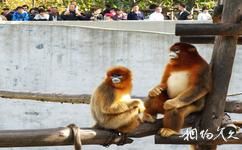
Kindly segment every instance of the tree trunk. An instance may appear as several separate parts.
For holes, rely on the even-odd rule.
[[[212,72],[213,85],[212,92],[207,96],[206,103],[201,119],[200,126],[200,130],[204,130],[208,129],[209,132],[216,133],[217,129],[220,127],[224,114],[225,102],[231,75],[236,49],[237,41],[238,37],[237,36],[220,36],[216,37],[216,41],[215,41],[213,54],[211,62]],[[233,0],[233,3],[229,0],[224,0],[224,6],[222,16],[222,23],[238,23],[240,14],[239,8],[241,8],[242,0]],[[198,150],[215,150],[217,145],[201,145],[196,148]]]

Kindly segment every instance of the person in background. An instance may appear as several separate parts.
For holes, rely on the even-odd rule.
[[[110,11],[104,14],[104,20],[111,20],[109,19],[114,20],[114,16],[116,15],[116,11],[115,8],[112,8],[109,10]]]
[[[41,9],[46,9],[44,5],[40,5],[39,7],[38,5],[38,10]]]
[[[70,4],[67,10],[62,13],[61,18],[64,20],[78,20],[82,15],[77,9],[76,11],[76,6],[74,4]]]
[[[222,16],[223,6],[224,5],[217,5],[219,6],[215,6],[214,9],[212,17],[213,23],[218,24],[216,23],[221,23]]]
[[[39,13],[39,9],[35,7],[33,8],[31,8],[29,12],[29,19],[31,22],[38,13]]]
[[[50,15],[49,20],[52,21],[58,21],[62,20],[60,14],[59,16],[58,8],[56,7],[51,7],[50,11]]]
[[[8,21],[6,17],[2,15],[0,15],[0,21]]]
[[[52,7],[50,6],[48,6],[46,10],[49,15],[51,12]]]
[[[77,13],[79,9],[76,1],[74,0],[70,2],[70,5],[75,5],[75,10]],[[69,9],[69,7],[67,7],[66,11],[70,10]]]
[[[29,6],[25,4],[25,5],[22,6],[25,12],[27,12],[29,17],[29,20],[31,20],[29,10]]]
[[[169,12],[169,9],[165,7],[165,8],[162,9],[162,13],[164,17],[164,20],[171,20],[171,12]]]
[[[110,13],[106,13],[104,17],[104,20],[107,21],[113,21],[113,15]]]
[[[139,10],[139,6],[138,5],[134,5],[131,11],[128,15],[127,19],[130,20],[144,20],[144,14]]]
[[[186,20],[190,19],[190,13],[186,10],[185,6],[186,8],[185,4],[181,3],[178,5],[179,13],[177,15],[177,19],[180,20]]]
[[[36,15],[33,20],[36,21],[49,21],[50,16],[49,15],[46,10],[42,9],[40,9],[39,12],[40,13]]]
[[[116,14],[117,15],[113,16],[113,20],[127,20],[127,14],[121,10],[120,9],[116,9]]]
[[[25,12],[28,12],[29,6],[25,4],[25,5],[22,6]]]
[[[3,11],[1,15],[5,16],[8,21],[11,21],[12,19],[12,14],[9,8],[5,7],[7,8],[3,8]]]
[[[105,18],[103,17],[101,8],[95,7],[93,9],[92,7],[91,13],[92,11],[90,18],[89,16],[89,20],[95,21],[102,20]]]
[[[204,6],[202,9],[202,12],[199,13],[197,20],[201,21],[205,21],[212,20],[212,18],[208,11],[208,7]]]
[[[14,13],[12,17],[12,21],[29,21],[29,16],[27,12],[25,12],[23,7],[22,6],[18,6],[20,7],[17,7],[15,12]]]
[[[151,21],[163,21],[164,19],[164,17],[162,13],[162,8],[159,6],[158,5],[155,9],[155,11],[151,14],[150,15],[148,20]]]
[[[110,4],[106,4],[105,7],[105,8],[102,13],[103,16],[108,13],[110,13],[111,7],[111,5]]]

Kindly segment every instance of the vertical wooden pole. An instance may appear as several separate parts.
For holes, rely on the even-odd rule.
[[[212,69],[213,85],[212,92],[208,96],[206,100],[206,104],[201,119],[200,126],[200,130],[207,129],[211,132],[216,132],[217,128],[220,127],[224,114],[225,102],[231,75],[232,71],[233,64],[236,51],[237,39],[238,39],[237,35],[233,36],[217,36],[215,40],[214,48],[211,63]],[[239,17],[241,13],[240,9],[242,9],[242,0],[224,0],[223,3],[224,6],[222,16],[222,23],[239,23]],[[209,146],[207,145],[198,145],[196,149],[199,150],[216,150],[216,145]]]

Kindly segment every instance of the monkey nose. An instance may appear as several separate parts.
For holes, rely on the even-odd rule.
[[[118,78],[112,78],[112,82],[115,84],[120,83],[122,81]]]
[[[169,54],[169,58],[172,59],[176,59],[178,56],[175,52],[171,51]]]

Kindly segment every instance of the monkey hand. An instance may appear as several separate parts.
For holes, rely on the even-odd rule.
[[[139,112],[144,112],[145,108],[143,101],[139,99],[132,99],[133,101],[130,105],[129,107],[134,108],[138,108],[138,112],[141,113]]]
[[[145,110],[146,109],[143,102],[141,102],[138,107],[139,107],[139,113],[143,113]]]
[[[134,103],[135,101],[138,108],[139,113],[141,113],[145,111],[144,101],[143,103],[143,101],[139,99],[135,99]]]
[[[160,95],[161,93],[161,92],[165,89],[161,87],[163,86],[159,85],[153,88],[153,89],[149,91],[149,97],[154,97]]]
[[[166,110],[170,110],[173,109],[178,108],[178,103],[176,99],[169,99],[171,100],[167,100],[164,104],[163,108]]]
[[[143,113],[139,113],[138,115],[138,119],[142,124],[145,120],[144,119],[144,111]]]

